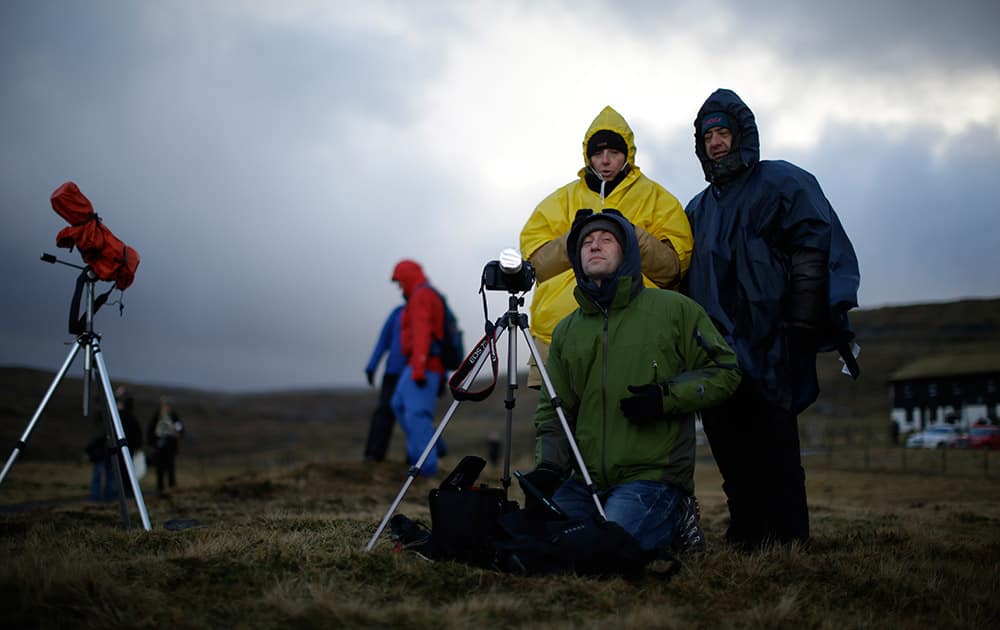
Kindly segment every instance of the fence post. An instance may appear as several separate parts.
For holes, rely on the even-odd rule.
[[[832,470],[833,456],[833,451],[834,447],[833,440],[834,432],[830,423],[828,423],[826,429],[827,457],[827,468]]]
[[[872,436],[871,433],[871,427],[867,427],[867,433],[866,438],[864,441],[864,471],[870,471],[870,453]]]

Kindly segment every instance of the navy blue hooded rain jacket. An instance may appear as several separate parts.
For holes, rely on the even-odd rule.
[[[736,351],[745,380],[752,380],[764,398],[796,413],[810,405],[819,394],[814,361],[818,350],[846,350],[853,336],[846,312],[856,307],[860,275],[856,254],[836,214],[813,175],[786,161],[760,161],[759,138],[753,113],[733,91],[721,89],[714,92],[702,106],[694,123],[696,152],[710,185],[691,200],[685,209],[693,230],[695,247],[684,290],[705,309],[730,346]],[[793,305],[791,257],[804,250],[822,253],[828,277],[820,279],[829,299],[817,321],[810,322],[812,344],[805,351],[790,339],[789,329]],[[730,155],[717,163],[707,157],[700,124],[706,114],[725,112],[732,126],[733,146]]]

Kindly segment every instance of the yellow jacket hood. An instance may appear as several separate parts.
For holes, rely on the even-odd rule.
[[[591,165],[587,151],[587,146],[590,139],[597,131],[608,130],[618,134],[623,138],[628,148],[628,153],[626,157],[626,163],[630,166],[635,166],[636,149],[633,132],[624,118],[610,106],[606,106],[593,121],[587,131],[583,140],[582,147],[584,166],[580,175]]]

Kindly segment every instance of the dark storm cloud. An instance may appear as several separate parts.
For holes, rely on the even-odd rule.
[[[401,299],[388,278],[394,263],[405,256],[418,259],[458,312],[470,344],[483,332],[478,278],[484,263],[515,241],[530,208],[577,169],[578,136],[594,114],[565,99],[568,82],[592,82],[603,107],[606,87],[644,94],[643,86],[586,71],[610,53],[579,39],[583,33],[655,49],[667,24],[681,36],[700,33],[716,7],[724,29],[701,50],[676,49],[678,55],[707,61],[704,67],[671,68],[670,98],[690,100],[689,120],[705,95],[687,91],[724,64],[727,40],[772,49],[794,72],[834,63],[865,79],[893,68],[885,59],[912,59],[906,70],[996,66],[993,7],[961,4],[953,13],[925,4],[838,9],[728,4],[540,4],[374,3],[360,18],[352,3],[80,2],[0,2],[0,270],[0,363],[55,369],[67,355],[66,319],[76,271],[38,262],[65,223],[49,208],[49,194],[65,180],[76,180],[111,229],[143,256],[134,285],[126,293],[124,318],[110,305],[97,316],[109,368],[116,378],[237,390],[362,383],[362,367],[384,316]],[[862,258],[862,306],[1000,293],[994,281],[997,258],[987,241],[997,231],[994,174],[1000,162],[996,130],[966,121],[962,137],[950,137],[939,128],[882,129],[826,116],[815,147],[774,155],[775,131],[764,126],[765,157],[790,159],[815,173],[846,224]],[[686,125],[682,133],[645,128],[660,106],[652,102],[630,105],[643,167],[685,202],[704,185]],[[552,127],[574,119],[570,168],[544,176],[520,171],[526,161],[514,151],[541,152],[533,123],[544,110]],[[523,24],[571,25],[564,43],[555,25],[538,55],[572,51],[573,72],[540,63],[544,71],[509,63],[525,47],[512,35]],[[629,60],[645,76],[670,61],[651,57]],[[506,307],[505,296],[490,295],[492,318]],[[773,102],[763,121],[782,119]],[[78,263],[78,254],[59,251],[61,257]]]
[[[1000,4],[989,0],[961,0],[946,3],[929,0],[878,2],[855,0],[833,3],[782,2],[778,0],[766,0],[762,2],[733,4],[740,25],[747,33],[785,53],[797,55],[799,60],[853,66],[862,74],[872,70],[902,69],[919,71],[921,64],[944,68],[962,69],[971,65],[989,65],[995,67],[1000,56],[1000,39],[997,35],[1000,22]]]
[[[143,257],[134,285],[125,293],[125,318],[107,308],[98,315],[109,365],[121,379],[134,374],[181,384],[249,388],[279,384],[323,384],[345,376],[341,357],[366,355],[371,315],[353,308],[366,275],[352,261],[366,258],[365,220],[353,219],[367,208],[397,208],[404,205],[399,192],[359,184],[385,170],[406,172],[393,156],[380,156],[378,167],[361,163],[369,135],[363,124],[406,125],[410,95],[434,68],[434,52],[418,55],[405,45],[354,32],[335,39],[318,30],[270,28],[234,17],[142,8],[69,3],[28,10],[21,3],[4,8],[4,92],[0,99],[0,113],[7,122],[2,152],[3,228],[0,232],[0,266],[11,271],[4,281],[3,361],[49,368],[63,359],[68,305],[76,272],[37,261],[43,248],[78,264],[78,255],[54,249],[55,234],[66,224],[49,208],[49,194],[65,180],[75,180],[111,228]],[[398,297],[388,290],[371,304],[379,318]],[[388,289],[388,269],[378,268],[379,286]],[[366,337],[350,334],[362,320]]]
[[[935,300],[1000,295],[1000,278],[990,270],[1000,268],[1000,254],[995,246],[996,234],[1000,232],[1000,215],[997,211],[1000,183],[993,174],[1000,163],[1000,139],[983,128],[972,128],[936,151],[927,148],[935,145],[933,132],[916,128],[902,138],[892,138],[869,129],[836,127],[829,130],[820,151],[788,157],[815,172],[850,233],[862,263],[862,302],[867,305],[914,302],[913,296]]]
[[[764,45],[797,64],[838,65],[854,69],[860,74],[895,70],[920,71],[922,66],[959,69],[980,65],[996,66],[1000,57],[1000,4],[992,0],[958,0],[954,2],[940,2],[932,0],[893,0],[886,2],[873,2],[869,0],[845,0],[841,2],[795,2],[787,0],[763,0],[751,3],[729,0],[706,3],[664,3],[656,0],[615,4],[613,11],[602,1],[587,3],[585,7],[606,21],[623,23],[638,34],[670,30],[680,37],[696,34],[705,38],[706,51],[701,72],[709,72],[732,61],[734,52],[751,43]],[[579,10],[579,2],[571,5]]]

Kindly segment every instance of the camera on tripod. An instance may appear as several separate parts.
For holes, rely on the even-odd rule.
[[[535,281],[535,271],[530,262],[522,260],[520,253],[516,250],[509,248],[501,251],[499,260],[489,261],[483,269],[482,284],[487,290],[506,291],[513,293],[527,292],[532,288]]]

